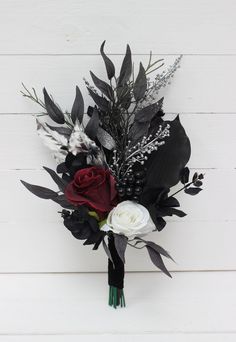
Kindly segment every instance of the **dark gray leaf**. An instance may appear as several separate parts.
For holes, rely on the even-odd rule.
[[[63,179],[59,176],[58,175],[55,171],[47,167],[43,167],[49,174],[54,181],[58,186],[61,191],[64,192],[65,188],[66,187],[68,183]]]
[[[69,203],[64,195],[59,195],[58,197],[51,199],[62,207],[66,209],[74,209],[75,207],[70,203]]]
[[[99,127],[97,133],[97,138],[103,147],[109,150],[113,150],[115,148],[116,144],[114,140],[110,134],[106,131],[103,128]]]
[[[191,187],[189,188],[188,188],[184,190],[186,194],[192,195],[196,195],[197,194],[201,191],[202,191],[202,189],[198,187],[194,188],[195,187]]]
[[[83,119],[84,111],[84,101],[80,90],[78,86],[76,86],[76,96],[72,107],[71,114],[71,118],[74,124],[76,121],[76,119],[81,123]]]
[[[85,129],[85,133],[93,140],[95,139],[98,131],[99,125],[99,116],[98,112],[96,108],[94,108],[93,114],[88,123]]]
[[[94,92],[89,88],[87,87],[89,93],[92,98],[97,105],[102,111],[107,112],[109,108],[109,103],[105,98],[100,96]]]
[[[169,272],[166,268],[159,252],[158,252],[151,247],[147,245],[146,246],[146,247],[148,251],[150,258],[154,265],[157,267],[164,273],[168,276],[172,278],[171,274]]]
[[[182,184],[184,184],[188,183],[189,179],[189,177],[190,171],[188,167],[185,167],[181,172],[181,177],[180,179]]]
[[[67,138],[69,138],[70,134],[71,136],[72,130],[70,128],[64,127],[60,127],[52,126],[46,123],[47,126],[53,131],[55,131],[62,135],[63,135]]]
[[[194,183],[195,186],[198,187],[202,186],[203,184],[204,183],[200,180],[196,180]]]
[[[123,235],[114,234],[114,241],[116,250],[119,256],[123,263],[125,263],[125,251],[127,246],[128,238]]]
[[[58,196],[57,192],[55,192],[47,188],[36,185],[33,185],[26,182],[22,180],[21,179],[21,183],[31,192],[35,195],[43,199],[53,199],[57,197]]]
[[[108,98],[112,101],[114,100],[114,94],[112,89],[110,85],[105,82],[101,80],[96,76],[94,75],[92,71],[90,71],[91,76],[96,87]]]
[[[135,100],[138,101],[143,97],[146,91],[147,87],[147,82],[145,70],[141,62],[140,61],[140,66],[138,75],[134,84],[134,87],[133,91]]]
[[[48,94],[45,88],[43,88],[44,100],[46,109],[48,114],[52,120],[59,124],[64,124],[65,122],[64,115],[57,105],[56,105]]]
[[[110,251],[104,239],[103,238],[102,245],[103,243],[103,247],[107,255],[107,257],[111,260],[112,264],[113,262]]]
[[[105,41],[104,41],[101,46],[100,51],[101,54],[104,61],[107,73],[108,78],[109,80],[113,78],[115,74],[115,69],[114,65],[110,59],[108,58],[104,52],[104,49]]]
[[[152,104],[151,104],[146,107],[145,107],[138,111],[135,115],[135,121],[142,122],[150,122],[155,114],[157,113],[158,109],[158,104],[156,103]]]
[[[198,174],[199,173],[195,172],[192,178],[192,181],[195,182],[198,178]]]
[[[131,75],[132,71],[132,64],[131,51],[129,46],[127,43],[126,53],[122,64],[118,81],[118,86],[123,86],[129,79]]]
[[[171,259],[174,263],[175,262],[174,260],[166,250],[162,247],[158,245],[151,241],[146,241],[140,238],[135,238],[139,241],[135,242],[137,243],[135,244],[143,242],[144,243],[149,246],[155,250],[159,253],[167,258]]]

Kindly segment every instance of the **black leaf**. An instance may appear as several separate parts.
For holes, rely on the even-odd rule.
[[[56,196],[58,197],[51,199],[62,207],[66,209],[74,209],[74,206],[70,203],[69,203],[64,195],[58,195],[60,196]]]
[[[100,51],[101,54],[104,61],[107,73],[108,78],[109,80],[114,77],[115,73],[115,69],[114,65],[110,59],[108,58],[104,52],[104,49],[105,41],[104,41],[101,46]]]
[[[49,95],[48,94],[45,88],[43,88],[44,98],[45,106],[48,114],[52,120],[59,124],[64,124],[65,122],[64,115],[60,109],[58,107],[53,101]]]
[[[142,64],[141,62],[138,75],[134,84],[134,87],[133,92],[135,100],[138,101],[143,97],[146,91],[147,87],[147,82],[145,70]]]
[[[114,100],[114,94],[112,89],[110,85],[105,82],[101,80],[93,74],[94,73],[90,71],[91,76],[95,85],[106,97],[112,101]]]
[[[114,234],[114,241],[116,250],[119,256],[123,263],[125,263],[125,251],[127,246],[128,238],[123,235]]]
[[[58,186],[61,191],[64,192],[65,188],[66,187],[68,183],[63,179],[59,176],[58,175],[55,171],[47,167],[43,167],[49,174],[54,181]]]
[[[176,198],[169,196],[171,197],[166,198],[162,203],[163,206],[172,207],[178,207],[180,206],[179,202]]]
[[[58,174],[63,173],[64,173],[68,172],[68,168],[66,167],[65,162],[61,162],[63,163],[58,164],[56,169],[57,173],[60,173]]]
[[[109,150],[113,150],[115,148],[116,144],[114,140],[110,134],[106,131],[103,128],[99,127],[97,133],[97,138],[103,147]]]
[[[192,182],[195,182],[198,178],[198,174],[199,173],[195,172],[192,178]]]
[[[194,186],[199,187],[203,185],[203,182],[199,180],[197,180],[194,182]]]
[[[36,185],[33,185],[26,182],[22,180],[21,179],[21,183],[31,192],[35,195],[43,199],[53,199],[57,197],[58,196],[57,192],[51,190],[47,188]]]
[[[129,79],[131,75],[132,71],[132,64],[131,51],[129,46],[127,43],[126,53],[121,67],[120,74],[118,81],[118,86],[123,86]]]
[[[80,90],[78,86],[76,86],[76,96],[72,107],[71,114],[71,118],[74,124],[77,120],[81,123],[83,119],[84,111],[84,101]]]
[[[46,123],[47,126],[53,131],[55,131],[60,134],[66,136],[64,137],[69,138],[70,134],[71,136],[72,130],[70,128],[64,127],[60,127],[52,126]]]
[[[196,188],[192,187],[191,187],[189,188],[188,188],[184,190],[186,194],[192,195],[196,195],[197,194],[201,191],[202,191],[202,189],[197,187]]]
[[[203,178],[204,180],[204,175],[202,174],[201,173],[198,177],[198,179],[202,180]]]
[[[87,87],[89,93],[92,98],[97,105],[102,111],[107,112],[109,108],[109,103],[105,98],[100,96],[94,92],[89,88]]]
[[[104,239],[102,241],[103,247],[107,255],[107,257],[111,260],[112,264],[113,262],[110,251]]]
[[[179,217],[185,217],[186,215],[187,214],[182,211],[174,208],[170,208],[170,213],[167,215],[173,216],[171,215],[175,215]]]
[[[151,241],[146,241],[140,238],[135,238],[138,240],[137,243],[141,243],[142,242],[149,246],[155,250],[159,253],[167,258],[171,259],[174,263],[174,260],[166,250],[162,247],[158,245]]]
[[[151,104],[146,107],[145,107],[138,111],[135,115],[135,121],[142,122],[150,122],[158,110],[158,104],[156,103],[152,104]]]
[[[94,140],[97,134],[98,129],[99,125],[99,116],[98,112],[96,108],[94,108],[93,114],[87,125],[86,124],[85,133],[93,140]]]
[[[181,171],[181,175],[180,180],[182,184],[184,184],[188,183],[189,179],[189,177],[190,171],[188,167],[186,167]]]
[[[164,273],[168,276],[172,278],[172,277],[169,272],[166,268],[159,252],[158,252],[150,246],[146,245],[146,247],[148,251],[150,258],[154,265],[157,267]]]

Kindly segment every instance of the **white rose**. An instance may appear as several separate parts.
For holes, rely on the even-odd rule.
[[[137,236],[142,236],[154,230],[155,230],[155,226],[151,218],[147,209],[143,206],[135,202],[129,201],[128,200],[120,203],[114,208],[110,212],[107,219],[107,223],[100,229],[106,231],[110,230],[117,234],[121,234],[131,239]]]

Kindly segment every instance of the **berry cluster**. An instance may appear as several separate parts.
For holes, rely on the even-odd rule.
[[[129,173],[116,183],[116,188],[118,192],[119,196],[122,200],[128,200],[139,201],[139,197],[141,194],[143,190],[143,186],[145,183],[145,173],[144,169],[139,171],[135,171],[134,173]]]

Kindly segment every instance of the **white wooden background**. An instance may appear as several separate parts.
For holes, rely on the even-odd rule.
[[[111,341],[176,341],[215,341],[236,341],[236,262],[235,233],[236,209],[235,203],[236,183],[236,89],[235,85],[236,67],[236,2],[232,0],[121,0],[117,1],[109,0],[0,0],[0,176],[1,201],[0,224],[0,342],[38,342]],[[44,85],[52,93],[62,108],[70,110],[75,92],[75,84],[82,87],[87,104],[91,103],[83,85],[83,76],[89,78],[90,68],[99,76],[104,76],[104,66],[99,53],[100,43],[107,39],[106,50],[117,65],[121,62],[126,42],[130,43],[135,61],[147,61],[149,51],[164,58],[168,67],[179,53],[184,55],[181,68],[177,73],[171,85],[164,90],[166,112],[172,114],[181,113],[181,118],[192,141],[192,155],[190,167],[206,174],[203,192],[194,198],[183,195],[179,196],[183,210],[189,214],[184,219],[172,219],[163,232],[153,234],[152,238],[169,250],[177,262],[166,264],[173,273],[173,280],[168,279],[154,269],[143,251],[127,250],[127,271],[125,290],[128,307],[124,310],[113,310],[107,306],[106,258],[102,249],[93,251],[73,238],[62,224],[55,204],[35,198],[21,186],[20,179],[37,184],[53,186],[52,182],[42,169],[42,165],[55,167],[55,163],[35,132],[35,115],[40,109],[20,96],[21,82],[36,88],[39,93]]]

